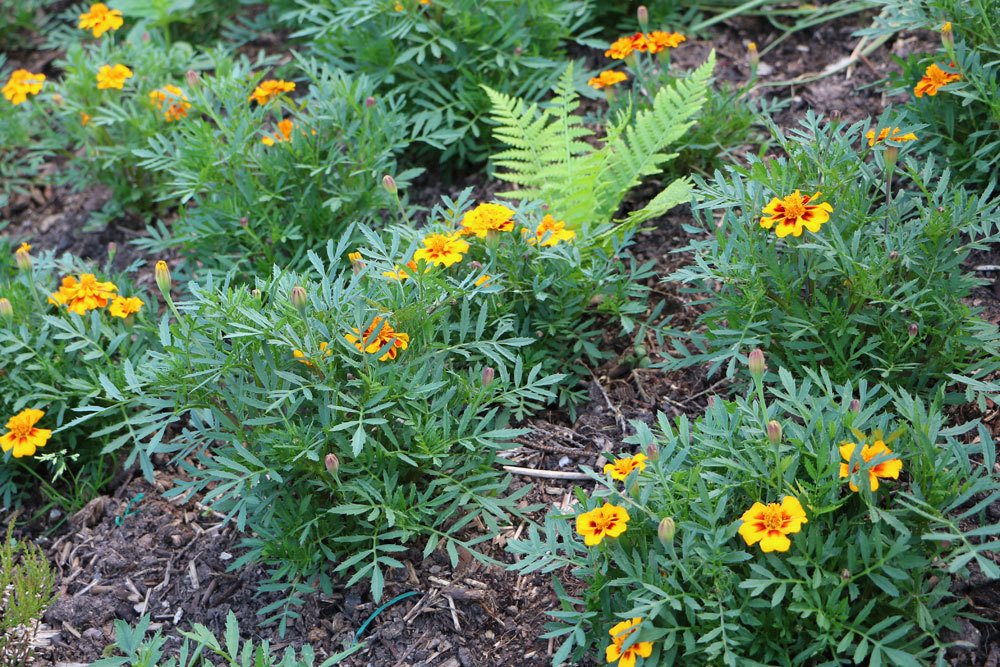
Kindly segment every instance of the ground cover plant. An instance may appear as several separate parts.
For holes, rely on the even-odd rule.
[[[107,2],[31,2],[0,13],[0,514],[10,528],[0,549],[0,663],[128,665],[571,665],[985,665],[997,658],[1000,375],[1000,205],[994,177],[996,2],[845,0],[823,4],[689,0],[638,5],[571,0],[266,0],[114,0]]]

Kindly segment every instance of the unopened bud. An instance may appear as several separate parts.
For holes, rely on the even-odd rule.
[[[647,446],[646,450],[646,454],[647,458],[651,461],[655,461],[659,459],[660,455],[660,451],[658,446],[654,441]]]
[[[368,96],[365,100],[365,106],[368,108],[374,107],[376,103],[376,99],[372,96]]]
[[[676,525],[674,519],[671,517],[664,517],[659,524],[657,531],[658,537],[661,543],[665,546],[672,542],[676,532]]]
[[[908,327],[908,334],[910,337],[914,337],[918,335],[919,329],[917,323],[911,323]]]
[[[247,216],[244,216],[240,218],[239,223],[241,227],[246,228],[248,227],[249,221]]]
[[[751,375],[755,377],[759,377],[762,376],[766,369],[765,359],[763,351],[759,348],[755,348],[748,356],[748,368]]]
[[[476,260],[472,260],[469,264],[470,268],[476,271],[477,271],[483,267],[482,263]]]
[[[899,150],[898,146],[887,145],[883,154],[883,157],[886,171],[891,172],[894,168],[897,161]]]
[[[898,259],[899,255],[898,251],[890,251],[889,258],[892,261],[896,261],[894,260]]]
[[[113,261],[117,253],[117,244],[113,241],[108,243],[107,247],[108,261],[111,262]]]
[[[781,442],[782,434],[782,428],[779,422],[772,420],[767,423],[766,431],[768,439],[771,444],[778,444]]]
[[[706,406],[710,408],[714,406],[716,401],[716,397],[714,395],[710,395],[706,400]]]
[[[307,294],[305,290],[302,286],[296,285],[291,289],[290,298],[291,302],[295,308],[301,311],[305,308],[307,301]]]
[[[251,290],[251,296],[257,300],[261,300],[262,298],[262,293],[260,289],[255,288]]]
[[[13,318],[13,311],[12,306],[10,302],[7,298],[0,298],[0,317],[10,322]]]
[[[171,274],[168,266],[165,261],[161,260],[156,262],[154,274],[155,281],[161,292],[165,295],[169,294],[171,287]]]
[[[348,258],[352,266],[352,269],[355,274],[359,274],[365,265],[362,258],[362,254],[359,252],[352,252],[348,254]]]
[[[29,271],[33,265],[29,251],[22,247],[15,252],[15,260],[19,269],[23,271]]]
[[[339,459],[336,455],[332,453],[328,453],[324,460],[324,464],[326,469],[330,474],[334,475],[338,472],[340,465]]]
[[[856,413],[860,412],[860,400],[856,398],[850,401],[849,406],[849,411]]]
[[[522,55],[523,51],[522,47],[519,46],[515,47],[514,52],[513,52],[516,57],[518,57]]]
[[[644,31],[647,29],[649,18],[649,13],[648,8],[644,5],[640,5],[637,9],[637,16],[638,22],[642,30]]]
[[[189,87],[194,88],[198,86],[200,82],[200,76],[197,71],[191,70],[186,71],[186,80]]]
[[[482,385],[487,388],[493,381],[495,377],[495,370],[491,367],[485,367],[482,372],[481,379]]]
[[[388,175],[384,175],[382,180],[383,186],[389,193],[395,195],[398,190],[397,185],[393,177],[387,174]]]
[[[756,69],[758,67],[760,60],[758,51],[756,43],[754,41],[750,41],[747,47],[748,53],[748,57],[750,65],[752,69]]]
[[[952,27],[952,23],[949,21],[944,23],[941,29],[941,37],[943,45],[948,49],[952,48],[954,44],[954,37]]]
[[[144,32],[141,37],[141,38],[144,43],[148,43],[149,42],[151,38],[149,32]]]

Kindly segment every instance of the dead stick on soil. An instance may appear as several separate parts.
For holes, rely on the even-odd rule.
[[[453,597],[449,595],[446,595],[446,599],[448,600],[450,610],[454,626],[456,632],[461,632],[461,626],[459,622],[457,611]]]
[[[572,472],[566,472],[510,466],[504,465],[503,469],[509,472],[529,477],[535,477],[549,479],[576,480],[587,480],[591,478],[584,473]]]

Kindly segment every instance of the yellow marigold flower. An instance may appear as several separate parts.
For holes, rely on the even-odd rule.
[[[81,126],[87,126],[91,120],[91,116],[85,112],[80,112],[80,120]]]
[[[675,48],[685,41],[686,37],[683,34],[674,32],[670,33],[662,31],[653,31],[646,36],[645,40],[650,54],[656,54],[667,49]]]
[[[952,24],[950,21],[946,21],[942,26],[940,30],[943,32],[947,33],[952,32],[953,28]]]
[[[791,496],[785,496],[781,503],[770,503],[766,505],[756,501],[741,517],[743,523],[739,529],[739,533],[750,547],[759,542],[763,552],[779,551],[784,552],[790,548],[790,541],[786,535],[801,531],[801,525],[808,522],[804,510],[798,500]]]
[[[259,105],[263,105],[285,92],[290,92],[295,90],[295,83],[282,80],[265,80],[258,85],[253,92],[247,101],[256,101]]]
[[[187,116],[187,112],[191,105],[187,100],[186,96],[180,89],[173,85],[167,85],[162,88],[152,91],[149,96],[151,103],[159,110],[163,111],[166,122],[172,122]]]
[[[925,94],[929,96],[935,96],[940,88],[953,82],[960,80],[963,77],[957,73],[946,72],[934,62],[926,68],[924,75],[914,88],[914,95],[919,98]]]
[[[491,276],[484,274],[477,279],[474,284],[477,288],[478,287],[482,286],[490,282]]]
[[[647,456],[642,453],[638,453],[631,457],[620,458],[604,466],[604,472],[616,480],[622,481],[626,480],[631,473],[638,470],[639,472],[643,471],[646,467]]]
[[[490,231],[500,232],[512,231],[514,225],[513,221],[514,211],[504,205],[492,203],[483,203],[464,214],[462,221],[462,234],[474,234],[480,238],[485,238]]]
[[[394,11],[398,12],[402,12],[404,10],[404,6],[401,3],[397,2],[394,6]]]
[[[49,302],[55,305],[65,305],[69,311],[82,315],[91,310],[106,307],[110,301],[116,297],[117,286],[110,282],[101,282],[97,280],[94,274],[80,274],[79,280],[71,276],[67,276],[62,279],[60,289],[49,297]]]
[[[590,78],[588,81],[589,86],[598,90],[625,81],[628,77],[625,73],[612,70],[600,72],[599,76]]]
[[[294,124],[291,119],[283,119],[277,124],[278,132],[274,132],[272,136],[266,136],[262,138],[262,142],[266,145],[271,146],[277,143],[290,141]]]
[[[902,469],[902,462],[899,458],[895,457],[882,438],[881,432],[876,431],[873,435],[874,442],[870,445],[863,445],[860,458],[866,465],[870,489],[873,493],[879,486],[879,478],[888,478],[897,479]],[[853,470],[849,470],[849,464],[858,444],[846,442],[839,447],[839,453],[846,462],[840,464],[839,478],[849,478],[852,472],[857,473],[861,468],[860,464],[855,464]],[[868,463],[877,456],[890,457],[868,468]],[[851,491],[858,492],[859,488],[852,479],[849,484]]]
[[[100,68],[96,76],[97,84],[97,89],[108,89],[112,88],[121,90],[124,86],[124,82],[133,76],[133,72],[127,67],[121,64],[117,64],[113,66],[105,65]]]
[[[129,297],[117,296],[111,304],[109,311],[110,316],[126,319],[138,313],[145,304],[139,297]]]
[[[305,353],[298,349],[294,349],[292,353],[293,357],[298,361],[303,364],[310,367],[314,365],[312,362],[307,359]],[[323,357],[330,356],[332,352],[328,342],[319,342],[319,351]]]
[[[618,667],[635,667],[637,657],[647,658],[651,655],[653,646],[652,642],[636,642],[627,648],[623,648],[629,636],[633,634],[643,620],[637,617],[630,620],[623,621],[610,628],[609,633],[612,638],[612,643],[606,647],[605,655],[607,664],[618,662]]]
[[[874,129],[868,131],[866,135],[869,147],[873,147],[877,143],[881,142],[887,139],[891,141],[900,142],[915,141],[918,137],[913,133],[900,134],[901,131],[899,127],[891,128],[886,127],[879,130],[877,138]]]
[[[464,254],[469,250],[469,244],[460,238],[458,234],[449,235],[439,234],[431,234],[422,240],[423,246],[414,253],[414,260],[421,260],[433,264],[447,267],[461,261]]]
[[[99,38],[103,34],[109,30],[114,31],[121,27],[124,23],[121,10],[111,9],[103,3],[94,3],[90,8],[88,12],[81,14],[79,18],[79,29],[92,30],[94,38]]]
[[[811,196],[804,196],[797,190],[792,194],[780,199],[775,197],[762,211],[767,215],[761,218],[760,223],[761,227],[769,229],[776,225],[775,232],[779,238],[784,237],[790,234],[796,237],[801,236],[804,227],[813,233],[817,233],[822,225],[829,220],[829,215],[833,210],[830,204],[825,202],[820,204],[811,203],[821,196],[819,192]]]
[[[14,253],[29,253],[33,247],[28,243],[23,241]]]
[[[38,94],[41,90],[46,77],[40,73],[36,74],[24,69],[19,69],[12,72],[7,82],[3,87],[2,92],[5,98],[15,105],[25,102],[28,96]]]
[[[409,342],[409,334],[397,332],[382,317],[376,317],[362,335],[359,329],[355,328],[354,333],[362,336],[360,341],[356,335],[346,334],[345,338],[356,346],[358,350],[371,354],[376,354],[389,344],[387,351],[379,357],[379,361],[385,361],[396,358],[399,351],[407,349]]]
[[[394,270],[383,272],[383,276],[389,279],[396,280],[401,282],[406,280],[410,277],[409,273],[398,265],[395,265]],[[415,261],[411,260],[406,263],[406,267],[415,272],[417,270],[418,266]]]
[[[603,506],[576,516],[576,531],[584,537],[584,541],[587,546],[596,546],[606,537],[617,538],[625,532],[630,518],[627,512],[624,508],[612,505],[606,502]]]
[[[527,242],[532,245],[539,243],[543,246],[554,246],[563,241],[569,242],[575,238],[576,234],[574,230],[566,229],[565,221],[556,221],[551,214],[546,214],[542,219],[532,238],[530,231],[525,229],[523,233],[528,237]]]
[[[605,51],[605,56],[614,59],[622,60],[628,57],[635,49],[635,44],[632,36],[625,36],[619,38],[610,44],[609,49]]]
[[[35,425],[41,420],[45,413],[41,410],[35,409],[25,409],[16,415],[10,418],[6,424],[8,432],[0,437],[0,448],[5,453],[13,450],[13,457],[18,458],[34,455],[37,448],[43,447],[52,435],[51,430],[36,428]]]

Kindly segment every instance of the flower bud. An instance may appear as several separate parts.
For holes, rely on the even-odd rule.
[[[860,412],[860,400],[855,398],[850,401],[849,406],[849,411],[856,413]]]
[[[676,525],[674,519],[671,517],[664,517],[659,524],[657,531],[658,537],[661,543],[665,546],[672,542],[676,532]]]
[[[10,302],[7,298],[0,298],[0,315],[4,320],[11,321],[13,318],[13,311],[12,306]]]
[[[362,254],[359,252],[352,252],[348,254],[348,258],[351,264],[353,272],[358,275],[361,272],[365,265],[362,258]]]
[[[658,446],[654,441],[647,446],[646,450],[646,454],[647,458],[651,461],[657,461],[660,457],[660,451]]]
[[[495,377],[495,370],[491,367],[484,367],[481,377],[482,387],[488,387],[492,383]]]
[[[917,323],[911,323],[908,327],[908,334],[910,337],[914,337],[918,335],[919,329]]]
[[[200,82],[200,77],[197,71],[191,70],[186,71],[186,80],[189,87],[194,88],[198,86]]]
[[[256,288],[255,288],[251,290],[251,296],[258,301],[262,299],[262,293],[260,289]]]
[[[640,5],[637,9],[637,19],[641,29],[644,31],[647,29],[649,19],[649,15],[648,8],[644,5]]]
[[[759,65],[760,60],[758,51],[756,43],[754,41],[750,41],[747,47],[748,53],[748,57],[751,68],[755,70]]]
[[[300,311],[304,309],[307,303],[307,294],[305,290],[302,286],[297,285],[292,288],[290,295],[290,299],[293,306]]]
[[[949,21],[944,23],[941,29],[941,35],[942,43],[947,50],[953,48],[954,42],[954,37],[952,27],[952,23]]]
[[[165,295],[169,293],[171,289],[171,274],[168,266],[165,261],[161,260],[156,262],[154,274],[155,281],[161,292]]]
[[[517,46],[514,50],[513,54],[517,57],[521,56],[523,54],[523,50],[521,46]]]
[[[108,243],[107,248],[108,259],[109,263],[113,261],[117,253],[117,244],[113,241]]]
[[[376,99],[372,96],[368,96],[365,100],[365,106],[368,108],[374,107],[376,103]]]
[[[29,271],[33,265],[29,251],[22,245],[15,253],[15,260],[19,269],[23,271]]]
[[[893,172],[897,161],[899,150],[898,146],[887,145],[883,154],[883,157],[888,180],[889,172]]]
[[[338,457],[333,453],[328,453],[324,460],[324,464],[326,469],[330,474],[334,475],[338,472],[340,465]]]
[[[387,174],[388,175],[384,175],[382,180],[383,186],[389,193],[395,195],[398,190],[397,185],[393,177]]]
[[[759,348],[755,348],[748,356],[748,369],[751,375],[755,377],[761,377],[764,373],[766,369],[765,359],[763,351]]]
[[[890,261],[894,261],[898,259],[899,255],[898,251],[895,251],[895,250],[890,252],[889,257]]]

